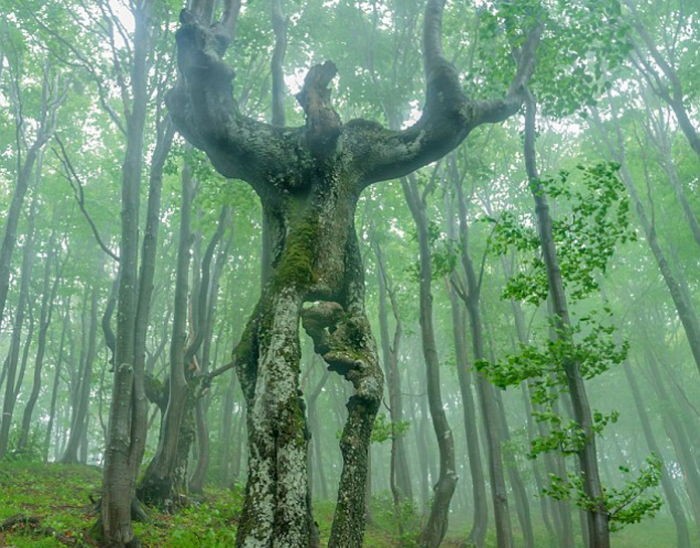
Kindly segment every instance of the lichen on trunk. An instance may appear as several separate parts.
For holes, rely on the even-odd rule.
[[[338,509],[345,533],[361,539],[364,524],[363,497],[350,496],[357,490],[363,491],[367,471],[366,466],[371,430],[382,393],[382,380],[368,323],[364,315],[362,271],[353,220],[356,199],[351,178],[332,170],[328,175],[315,177],[306,189],[296,195],[274,197],[276,205],[268,209],[281,230],[273,232],[279,236],[272,244],[272,271],[257,307],[234,354],[248,409],[249,473],[244,509],[239,526],[238,544],[300,546],[314,544],[315,534],[308,492],[307,454],[309,439],[305,408],[299,384],[300,360],[299,324],[300,318],[329,367],[353,383],[356,392],[348,404],[350,415],[341,442],[345,463]]]

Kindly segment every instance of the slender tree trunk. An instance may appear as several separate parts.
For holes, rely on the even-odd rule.
[[[562,547],[573,542],[573,533],[568,537],[560,531],[562,518],[558,515],[561,509],[557,507],[558,502],[554,501],[551,497],[539,496],[542,519],[550,538],[551,545],[555,546],[558,541]],[[528,384],[524,382],[521,386],[527,426],[528,439],[531,443],[538,436],[537,427],[533,418],[532,398]],[[542,460],[531,459],[532,469],[537,493],[541,494],[545,485],[540,468],[543,464],[546,473],[553,474],[552,455],[547,453]],[[526,331],[523,311],[518,301],[510,300],[516,331],[518,344],[527,344],[528,336]],[[505,276],[508,280],[511,276],[504,259],[502,265]]]
[[[13,91],[10,95],[16,115],[15,126],[17,149],[15,153],[17,160],[15,184],[5,220],[2,242],[0,246],[0,324],[3,320],[5,308],[9,287],[12,257],[17,239],[17,230],[24,201],[35,167],[38,162],[37,173],[41,176],[41,161],[42,151],[46,143],[53,135],[57,111],[63,101],[63,97],[53,96],[58,87],[49,73],[48,65],[44,65],[40,111],[38,118],[39,122],[35,139],[26,151],[23,158],[20,144],[24,137],[25,120],[23,118],[23,107],[20,95],[20,73],[14,74]],[[19,72],[19,65],[12,69]]]
[[[416,180],[409,176],[408,180],[402,180],[402,187],[417,228],[420,254],[420,315],[421,337],[426,368],[427,384],[429,408],[438,445],[440,459],[439,476],[434,488],[434,495],[429,518],[419,538],[419,543],[423,546],[435,547],[440,545],[447,531],[449,506],[457,481],[454,450],[454,441],[446,416],[441,396],[439,362],[433,324],[431,284],[432,280],[432,264],[428,231],[428,222],[426,216],[425,196],[420,196]]]
[[[403,421],[403,404],[401,392],[401,382],[398,361],[399,347],[402,334],[402,324],[395,292],[391,286],[382,250],[374,233],[373,244],[377,264],[379,293],[379,315],[380,335],[384,369],[388,387],[390,415],[392,426],[390,472],[390,485],[396,510],[400,511],[399,506],[405,500],[410,502],[413,498],[410,478],[411,478],[403,435],[397,433],[397,425]],[[387,299],[389,300],[395,321],[393,340],[390,341]]]
[[[66,463],[79,463],[78,451],[87,429],[90,397],[92,385],[92,369],[96,354],[96,345],[98,318],[97,312],[98,300],[98,289],[93,287],[90,305],[89,322],[87,326],[88,333],[86,342],[87,346],[79,377],[79,383],[76,388],[77,394],[77,402],[68,442],[60,462]]]
[[[694,518],[696,528],[700,534],[700,472],[693,457],[690,445],[684,434],[682,426],[674,410],[664,410],[662,414],[662,421],[666,432],[673,446],[682,472],[688,498],[690,502],[690,509]],[[646,356],[647,367],[651,375],[653,388],[660,402],[672,402],[652,353],[648,352]]]
[[[181,176],[181,201],[179,239],[177,259],[173,318],[173,330],[171,339],[168,402],[162,421],[156,452],[149,464],[138,488],[139,499],[161,506],[167,500],[176,501],[181,493],[185,493],[187,488],[185,471],[189,450],[189,442],[194,432],[189,433],[194,405],[192,389],[188,381],[186,369],[189,365],[186,361],[187,323],[188,310],[187,303],[191,240],[190,219],[194,194],[194,184],[190,167],[185,163]]]
[[[240,442],[239,438],[234,441],[234,426],[233,422],[234,414],[235,382],[236,376],[231,372],[229,372],[230,378],[225,389],[221,413],[221,443],[219,449],[219,463],[220,475],[224,486],[230,487],[234,476],[234,453],[232,445]]]
[[[473,522],[466,543],[479,548],[484,546],[486,534],[488,527],[488,515],[486,487],[480,451],[476,409],[472,389],[472,383],[467,354],[467,345],[465,340],[466,326],[463,303],[459,299],[453,287],[450,292],[453,332],[458,376],[467,446],[468,460],[471,474],[472,486]]]
[[[208,245],[201,262],[201,275],[198,286],[194,284],[194,293],[199,293],[198,307],[198,319],[195,323],[196,337],[188,349],[188,353],[197,351],[196,345],[201,341],[200,360],[200,375],[206,375],[209,370],[214,321],[217,309],[217,303],[220,279],[231,243],[233,234],[228,239],[227,245],[220,245],[226,227],[230,224],[230,210],[229,206],[224,206],[220,214],[216,230]],[[210,400],[207,389],[206,394],[202,393],[197,394],[195,413],[197,448],[197,462],[189,483],[190,492],[202,493],[210,456],[209,433],[206,418]],[[212,268],[212,258],[218,244],[219,250]]]
[[[674,487],[672,479],[664,463],[661,470],[661,484],[672,516],[676,527],[677,541],[678,548],[690,548],[691,544],[687,520],[683,506]],[[628,362],[624,361],[623,367],[635,404],[639,418],[649,450],[661,459],[662,453],[656,441],[648,414],[634,374]]]
[[[513,454],[513,461],[510,463],[505,463],[506,470],[513,493],[515,502],[515,507],[523,536],[523,546],[530,548],[535,548],[534,534],[530,509],[529,497],[517,465],[517,456]],[[498,408],[500,435],[502,442],[508,443],[511,439],[500,392],[494,390],[494,394]]]
[[[603,505],[603,492],[598,469],[596,443],[590,406],[584,383],[580,371],[580,364],[574,359],[568,359],[564,364],[564,371],[573,409],[573,418],[584,433],[584,441],[577,454],[582,475],[584,491],[591,501],[600,501],[587,511],[588,523],[588,537],[591,548],[608,548],[610,544],[607,512]],[[534,97],[529,93],[526,99],[526,112],[524,152],[526,169],[532,194],[535,201],[538,229],[549,286],[549,293],[553,306],[558,336],[569,336],[570,323],[567,303],[553,237],[552,223],[546,198],[542,192],[536,167],[535,144],[535,129],[536,109]]]
[[[49,420],[46,431],[43,446],[43,452],[44,462],[48,461],[51,442],[51,436],[56,415],[56,406],[58,393],[58,389],[60,384],[61,372],[63,361],[64,344],[66,336],[66,332],[69,328],[70,324],[70,308],[71,300],[69,296],[65,304],[65,313],[63,319],[60,340],[57,353],[55,358],[54,373],[54,378],[52,386],[49,413]]]
[[[425,510],[429,508],[430,501],[429,480],[435,478],[435,476],[429,454],[427,441],[429,425],[427,407],[426,403],[427,398],[421,396],[420,419],[417,417],[416,410],[419,404],[410,405],[411,413],[411,423],[418,426],[414,428],[415,434],[419,469],[423,472],[419,473],[420,497],[421,507]]]
[[[480,374],[476,378],[477,393],[479,397],[485,434],[488,446],[489,472],[498,546],[503,548],[513,546],[513,540],[507,496],[503,458],[499,433],[499,414],[494,389],[484,376]],[[451,165],[451,175],[456,188],[459,214],[460,258],[466,281],[464,300],[468,314],[474,359],[481,360],[486,359],[480,303],[481,282],[476,273],[469,250],[469,238],[466,203],[456,170],[456,163]]]
[[[35,198],[30,208],[27,231],[28,236],[23,249],[19,292],[11,338],[9,351],[5,367],[6,372],[5,389],[0,422],[0,459],[8,452],[10,429],[16,402],[16,398],[19,387],[18,378],[22,376],[18,370],[25,314],[29,305],[29,294],[34,258],[35,222],[37,206],[37,202]],[[27,335],[31,339],[31,334]]]
[[[616,147],[605,134],[600,120],[596,118],[596,123],[611,154],[621,165],[620,173],[622,180],[630,194],[647,241],[673,301],[684,329],[697,368],[700,372],[700,322],[687,289],[687,285],[678,272],[674,272],[670,265],[664,252],[659,243],[654,222],[647,214],[635,186],[631,175],[625,164],[625,157],[622,137],[619,124],[614,125],[617,137]]]
[[[132,508],[135,499],[136,477],[145,445],[147,418],[147,404],[144,385],[144,366],[137,356],[136,337],[138,303],[138,246],[140,189],[143,161],[145,120],[148,103],[147,78],[147,59],[150,48],[150,0],[132,6],[135,23],[133,46],[133,61],[130,80],[132,99],[126,126],[127,130],[125,158],[122,167],[121,230],[114,376],[103,477],[103,491],[99,526],[105,544],[118,546],[129,545],[135,541],[131,520]]]

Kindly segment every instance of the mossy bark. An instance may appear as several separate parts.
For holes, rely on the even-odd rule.
[[[363,494],[371,429],[381,397],[382,380],[368,323],[364,315],[362,270],[353,221],[356,199],[352,178],[332,168],[312,180],[308,188],[294,195],[267,196],[275,205],[268,209],[280,229],[273,232],[279,236],[272,243],[272,272],[257,307],[234,354],[248,410],[249,472],[245,504],[238,531],[238,545],[308,546],[314,544],[316,538],[309,500],[307,459],[309,436],[306,421],[306,410],[299,386],[300,360],[299,323],[303,318],[304,326],[314,340],[316,351],[323,356],[330,369],[343,375],[355,386],[355,393],[348,404],[350,415],[341,440],[344,463],[337,514],[338,529],[333,534],[341,545],[360,545],[364,527]]]

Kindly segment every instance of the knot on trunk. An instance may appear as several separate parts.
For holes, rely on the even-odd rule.
[[[352,381],[353,373],[362,371],[367,368],[364,352],[366,348],[365,343],[366,332],[360,322],[355,318],[347,314],[344,309],[339,303],[331,301],[319,301],[304,309],[301,314],[303,327],[314,342],[314,349],[327,362],[329,371],[334,371]]]
[[[308,146],[312,153],[319,157],[329,156],[335,149],[336,143],[341,130],[341,121],[339,116],[332,106],[330,100],[331,91],[328,86],[337,73],[337,68],[332,61],[327,61],[321,65],[316,65],[311,68],[305,79],[303,89],[295,96],[306,114],[306,137]]]
[[[315,351],[322,356],[331,350],[331,343],[330,339],[332,335],[337,329],[337,325],[345,313],[343,308],[339,303],[331,301],[317,301],[310,306],[303,309],[301,313],[302,324],[307,333],[313,339]]]

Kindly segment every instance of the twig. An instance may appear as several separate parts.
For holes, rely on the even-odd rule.
[[[60,155],[55,149],[51,149],[62,164],[66,173],[66,178],[69,182],[74,192],[75,197],[81,211],[89,224],[97,242],[101,249],[109,256],[119,263],[119,257],[107,247],[102,239],[94,222],[85,207],[84,191],[83,190],[84,186],[76,172],[67,154],[64,144],[58,135],[55,135],[55,139],[59,146],[61,151]]]

